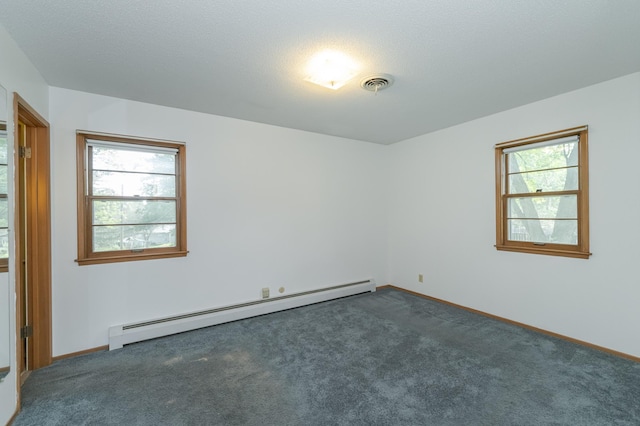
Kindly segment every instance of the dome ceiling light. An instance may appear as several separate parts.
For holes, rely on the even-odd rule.
[[[358,74],[359,71],[357,63],[344,53],[331,50],[325,50],[312,57],[307,66],[307,72],[308,76],[305,80],[333,90],[337,90]]]

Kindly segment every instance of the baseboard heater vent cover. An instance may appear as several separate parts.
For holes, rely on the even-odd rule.
[[[330,287],[248,302],[152,320],[109,327],[109,350],[119,349],[124,345],[219,324],[307,305],[376,290],[375,280],[369,279]]]

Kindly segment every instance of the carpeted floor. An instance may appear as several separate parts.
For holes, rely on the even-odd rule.
[[[385,289],[373,292],[127,346],[119,351],[97,353],[60,361],[32,373],[22,390],[22,410],[13,425],[460,425],[640,425],[640,364],[395,290]]]

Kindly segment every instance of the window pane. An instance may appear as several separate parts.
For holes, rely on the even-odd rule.
[[[7,198],[2,197],[4,198],[0,198],[0,228],[8,228],[8,202]]]
[[[124,225],[122,226],[97,226],[93,228],[93,250],[97,252],[113,251],[118,250],[130,250],[150,248],[169,247],[176,247],[176,225]]]
[[[7,174],[8,166],[4,165],[0,165],[0,194],[6,194],[8,193],[7,180]]]
[[[507,208],[507,217],[511,219],[513,218],[536,219],[577,219],[577,195],[566,195],[564,196],[547,196],[519,197],[509,198]]]
[[[6,165],[8,162],[8,155],[7,144],[6,131],[2,130],[4,131],[0,131],[0,164],[2,164]]]
[[[171,153],[140,152],[129,150],[120,150],[116,148],[96,147],[92,147],[93,157],[93,169],[116,171],[123,171],[147,173],[158,173],[175,174],[175,155]]]
[[[514,194],[523,193],[545,192],[575,190],[578,189],[578,167],[567,168],[541,171],[529,172],[514,174],[509,175],[509,180],[508,193]]]
[[[527,150],[523,150],[507,154],[509,167],[508,173],[522,172],[573,166],[578,166],[578,142],[571,142],[555,145],[545,146]]]
[[[4,131],[0,131],[0,194],[7,194],[7,169],[8,153],[7,144],[6,131],[2,130]]]
[[[536,220],[510,219],[507,221],[508,233],[508,240],[513,241],[524,241],[544,243],[550,243],[576,245],[578,243],[577,238],[577,231],[578,225],[577,220]]]
[[[77,186],[84,189],[84,193],[78,193],[78,265],[146,259],[186,256],[186,194],[181,190],[185,185],[184,175],[180,173],[186,162],[186,148],[184,143],[95,133],[79,131],[76,143],[78,157]]]
[[[108,200],[93,200],[93,225],[112,225],[164,223],[176,223],[176,201],[172,200],[134,200],[130,201]]]
[[[134,196],[157,197],[175,197],[176,193],[175,175],[164,175],[141,173],[113,172],[106,171],[93,171],[93,195],[112,196]]]
[[[9,244],[8,239],[8,229],[6,228],[0,228],[0,258],[5,259],[9,258],[8,257]]]

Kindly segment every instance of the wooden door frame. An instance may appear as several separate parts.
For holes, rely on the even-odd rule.
[[[30,363],[29,368],[33,370],[51,364],[52,360],[51,274],[50,164],[50,134],[48,122],[19,95],[14,92],[13,107],[14,131],[14,203],[18,203],[19,181],[15,176],[19,160],[19,122],[26,124],[26,144],[31,150],[31,157],[26,166],[26,176],[27,180],[25,188],[27,202],[26,223],[28,234],[26,271],[29,278],[28,303],[31,308],[33,333],[31,337]],[[20,339],[20,320],[22,313],[22,302],[19,289],[16,288],[17,299],[16,304],[17,360],[18,364],[23,357]],[[20,250],[21,238],[14,233],[15,249],[14,262],[15,280],[16,286],[20,285],[21,279]],[[14,231],[19,229],[20,214],[14,214]],[[20,378],[18,374],[18,398],[19,398]],[[14,211],[19,212],[19,206],[15,205]]]

